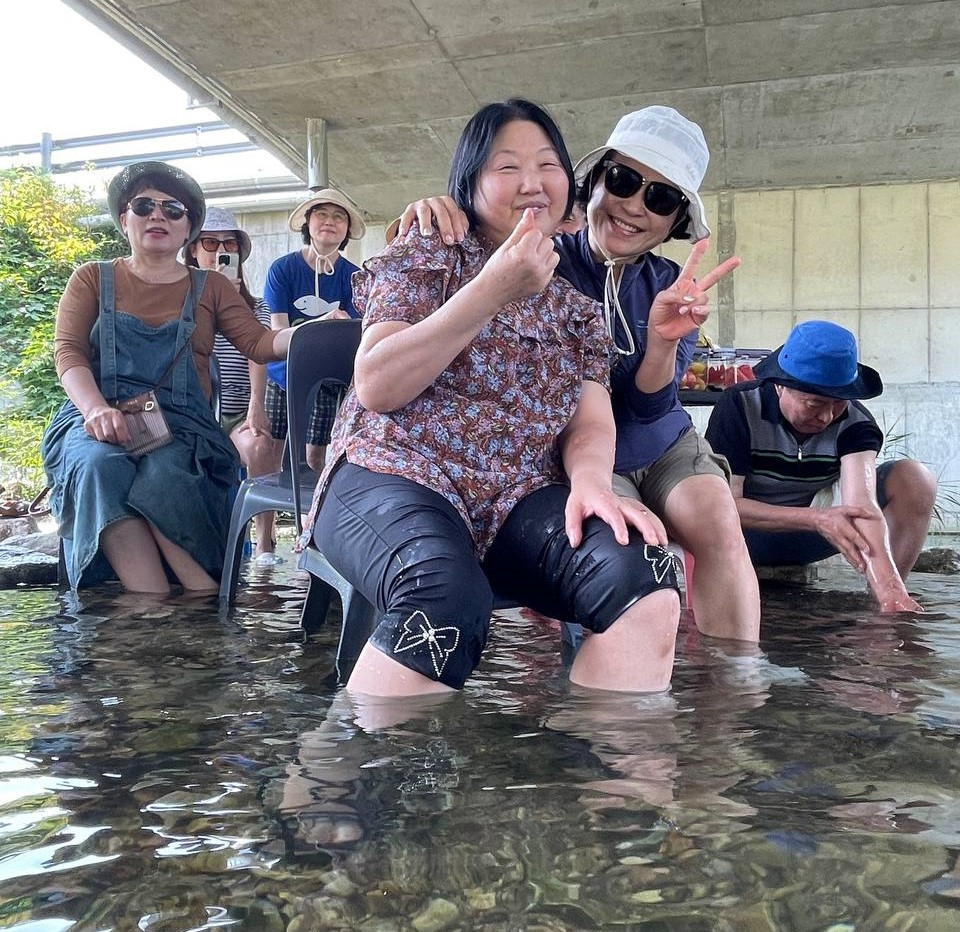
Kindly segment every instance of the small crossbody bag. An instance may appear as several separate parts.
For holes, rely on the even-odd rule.
[[[181,347],[163,376],[151,389],[132,397],[122,400],[109,400],[108,403],[122,413],[130,438],[121,445],[129,455],[138,457],[168,444],[174,439],[156,394],[156,389],[163,384],[184,351],[190,344],[189,340]]]

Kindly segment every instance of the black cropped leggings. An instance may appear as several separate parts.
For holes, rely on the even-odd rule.
[[[563,515],[569,489],[556,483],[526,496],[511,512],[481,564],[470,533],[459,513],[443,496],[411,480],[342,463],[332,476],[316,521],[313,538],[330,563],[376,607],[382,618],[369,642],[404,666],[454,688],[460,688],[478,663],[488,635],[494,592],[560,621],[575,622],[594,632],[604,632],[634,603],[657,589],[678,589],[672,555],[632,532],[629,544],[620,546],[608,525],[597,517],[584,522],[584,539],[575,550],[567,540]]]

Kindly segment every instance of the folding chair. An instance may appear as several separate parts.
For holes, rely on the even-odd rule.
[[[222,387],[221,380],[221,372],[219,362],[215,354],[211,353],[209,359],[209,372],[211,387],[211,397],[210,401],[214,416],[218,423],[220,422],[222,397],[221,396]]]

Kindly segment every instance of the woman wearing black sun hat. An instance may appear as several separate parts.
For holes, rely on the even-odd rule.
[[[110,262],[84,264],[73,273],[59,302],[55,331],[55,364],[67,398],[46,430],[41,449],[53,513],[59,523],[70,587],[90,586],[116,576],[127,590],[166,595],[173,580],[187,592],[215,592],[223,561],[227,526],[237,478],[237,453],[214,417],[210,402],[209,361],[216,333],[221,332],[247,357],[261,363],[285,356],[290,331],[272,332],[258,322],[235,288],[222,276],[189,269],[179,260],[180,251],[199,236],[206,212],[203,191],[190,175],[164,162],[144,161],[127,166],[108,183],[108,206],[115,223],[130,244],[130,255]],[[123,415],[110,401],[129,399],[153,389],[173,436],[170,442],[140,456],[127,452],[131,434]]]

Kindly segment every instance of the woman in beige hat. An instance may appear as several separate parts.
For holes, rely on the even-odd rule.
[[[679,380],[690,362],[699,326],[708,317],[706,290],[740,263],[733,257],[694,281],[710,233],[699,191],[710,156],[701,128],[670,107],[650,106],[623,116],[603,146],[594,149],[576,164],[577,201],[586,211],[587,229],[554,238],[560,257],[557,272],[583,293],[601,302],[616,352],[612,373],[613,406],[617,422],[616,491],[639,498],[664,521],[670,536],[695,558],[692,592],[699,631],[715,637],[757,642],[759,634],[759,591],[729,486],[727,465],[696,432],[678,396]],[[463,238],[467,220],[449,198],[431,198],[408,207],[400,221],[401,234],[418,218],[422,229],[430,230],[432,220],[446,243]],[[695,244],[684,268],[653,251],[668,239],[691,239]]]
[[[290,229],[301,234],[303,245],[300,249],[274,260],[268,272],[263,296],[271,310],[273,328],[279,329],[317,318],[358,317],[353,304],[351,277],[358,268],[340,253],[350,239],[361,239],[365,233],[365,224],[358,210],[342,192],[328,188],[320,190],[297,206],[289,217]],[[307,462],[317,472],[322,470],[325,452],[337,407],[338,393],[322,386],[308,429]],[[280,362],[267,366],[266,407],[274,440],[284,440],[287,433],[286,410],[286,363]]]

